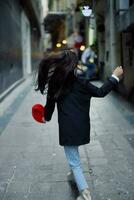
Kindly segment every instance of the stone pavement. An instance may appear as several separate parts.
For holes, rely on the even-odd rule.
[[[34,103],[45,103],[45,98],[38,93],[34,92],[32,85],[28,82],[20,93],[16,97],[12,103],[0,118],[0,200],[57,200],[61,199],[66,200],[75,200],[78,194],[76,186],[68,183],[66,175],[69,170],[62,147],[58,143],[58,133],[57,114],[56,109],[51,122],[44,124],[39,124],[34,121],[31,116],[31,108]],[[112,93],[106,97],[101,99],[97,98],[93,98],[91,102],[91,143],[85,146],[80,146],[80,151],[82,163],[85,175],[91,189],[92,196],[92,200],[134,200],[134,108],[131,106],[120,97]]]

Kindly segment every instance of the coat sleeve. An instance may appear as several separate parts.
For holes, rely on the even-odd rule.
[[[99,88],[90,83],[89,79],[88,81],[86,80],[82,82],[84,83],[82,83],[87,90],[88,90],[92,97],[103,97],[107,95],[118,83],[118,81],[114,78],[112,77],[113,76],[109,77],[107,81]]]
[[[50,99],[50,98],[47,97],[47,102],[46,103],[44,117],[46,121],[50,121],[52,117],[52,115],[54,111],[55,107],[55,101]]]

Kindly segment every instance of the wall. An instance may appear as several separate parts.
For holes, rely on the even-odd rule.
[[[17,0],[9,1],[11,0],[3,0],[5,1],[0,1],[0,25],[1,29],[0,34],[0,94],[3,92],[15,82],[20,79],[23,75],[22,70],[22,62],[21,41],[21,8]]]
[[[121,32],[118,28],[118,24],[119,20],[118,12],[116,12],[117,1],[111,0],[107,0],[106,3],[105,21],[104,19],[105,27],[105,57],[104,62],[105,60],[105,65],[102,78],[106,79],[112,72],[116,66],[118,66],[122,65],[123,66],[124,72],[123,78],[118,86],[117,90],[124,96],[130,100],[134,101],[134,75],[133,77],[134,71],[134,41],[133,37],[134,33],[134,25],[131,25],[131,28],[129,27],[125,29],[125,30]],[[124,0],[125,4],[121,4],[124,6],[124,5],[128,7],[128,2]],[[99,50],[101,45],[100,40],[98,40],[99,44]],[[123,3],[123,1],[118,1],[121,3]],[[98,33],[99,37],[100,39],[100,35]]]
[[[134,101],[134,38],[133,37],[134,33],[134,29],[133,27],[133,31],[130,31],[122,33],[122,41],[123,51],[123,55],[122,59],[124,71],[124,84],[125,88],[126,96]],[[131,97],[132,95],[133,97]]]
[[[31,28],[31,56],[32,62],[31,60],[32,66],[32,71],[34,71],[38,66],[38,64],[42,58],[43,54],[42,43],[43,42],[38,34],[36,29],[35,28]]]
[[[42,34],[44,30],[40,31],[41,23],[43,23],[43,15],[42,10],[43,10],[42,6],[41,1],[37,0],[36,1],[24,0],[5,0],[0,2],[0,24],[1,28],[0,33],[0,45],[1,43],[0,50],[0,102],[10,92],[13,87],[19,83],[25,78],[27,78],[27,75],[31,74],[32,72],[37,66],[43,55],[43,43]]]
[[[113,0],[108,0],[106,6],[105,24],[105,78],[107,78],[112,72],[116,66],[121,65],[121,52],[120,48],[121,44],[120,34],[121,33],[117,32],[116,22],[115,9],[115,1]]]

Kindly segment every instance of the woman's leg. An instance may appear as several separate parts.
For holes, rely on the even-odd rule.
[[[64,146],[64,149],[67,160],[72,171],[77,185],[79,191],[83,190],[89,187],[88,186],[88,185],[84,176],[83,173],[81,166],[79,153],[78,148],[78,146]]]

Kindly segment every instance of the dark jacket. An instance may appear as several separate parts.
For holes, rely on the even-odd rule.
[[[58,114],[59,132],[59,143],[61,146],[68,145],[82,145],[86,144],[90,142],[90,118],[89,114],[90,108],[90,103],[91,97],[103,97],[107,95],[113,88],[114,86],[118,84],[118,82],[115,78],[111,77],[99,88],[90,83],[90,80],[88,80],[84,78],[85,74],[83,72],[84,76],[83,77],[78,75],[80,74],[76,72],[75,73],[75,80],[69,92],[67,93],[61,98],[57,101]],[[46,121],[50,121],[55,107],[55,101],[49,100],[49,98],[47,98],[46,109],[46,113],[45,117]]]

